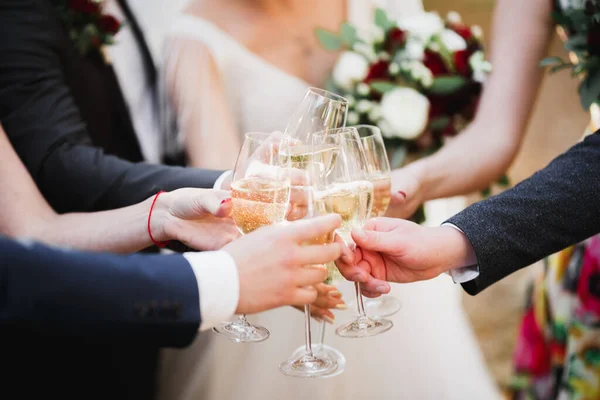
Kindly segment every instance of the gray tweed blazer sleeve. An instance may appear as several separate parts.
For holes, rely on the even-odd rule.
[[[501,194],[475,204],[448,220],[462,230],[470,241],[476,253],[480,272],[479,277],[462,285],[469,294],[476,294],[512,273],[554,253],[600,232],[600,130],[554,160],[545,168],[511,189]]]

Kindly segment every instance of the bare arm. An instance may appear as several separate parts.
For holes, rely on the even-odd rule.
[[[10,144],[4,132],[0,127],[0,201],[0,233],[10,236],[26,236],[47,243],[94,251],[133,252],[152,245],[147,230],[147,220],[152,198],[135,205],[115,210],[92,213],[74,213],[59,215],[48,205]],[[153,235],[157,241],[180,240],[193,247],[204,250],[217,249],[239,235],[230,218],[220,218],[210,215],[226,216],[230,210],[230,202],[221,203],[228,193],[199,189],[181,189],[159,196],[153,212],[151,224]]]
[[[494,13],[491,52],[490,58],[494,68],[483,92],[477,116],[471,126],[435,154],[393,172],[394,190],[406,192],[406,199],[402,206],[393,207],[392,216],[409,216],[419,204],[428,200],[469,193],[486,187],[506,171],[518,152],[530,113],[536,97],[543,71],[539,66],[539,61],[544,57],[552,32],[551,12],[553,3],[549,0],[498,0]]]
[[[228,104],[223,83],[217,67],[209,50],[199,40],[179,38],[175,38],[170,40],[166,66],[166,83],[169,96],[176,115],[179,129],[184,141],[189,166],[203,168],[208,166],[226,169],[233,169],[237,156],[236,151],[241,145],[235,124],[235,120]]]

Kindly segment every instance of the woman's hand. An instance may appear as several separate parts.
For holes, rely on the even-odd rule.
[[[206,189],[185,188],[161,194],[157,200],[152,214],[151,227],[154,238],[159,241],[177,240],[196,250],[217,250],[241,235],[230,216],[232,207],[230,193],[226,191]]]
[[[317,299],[312,303],[310,308],[312,317],[324,320],[333,325],[336,316],[329,310],[334,309],[347,309],[347,305],[342,299],[342,295],[335,286],[322,283],[314,286],[317,291]],[[300,311],[304,312],[304,306],[293,306]]]
[[[409,166],[399,169],[393,170],[391,174],[391,180],[392,184],[391,189],[392,195],[390,204],[385,216],[393,218],[401,218],[405,219],[410,218],[424,201],[421,178],[415,169]]]

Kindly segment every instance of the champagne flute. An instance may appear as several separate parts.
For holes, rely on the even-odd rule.
[[[328,175],[326,166],[330,167],[329,162],[323,163],[323,158],[319,156],[319,161],[314,161],[315,153],[307,155],[312,159],[292,162],[293,189],[292,198],[296,200],[302,197],[305,211],[300,217],[304,218],[310,218],[315,216],[328,214],[327,210],[322,207],[319,202],[325,199],[318,193],[324,189],[320,182]],[[338,362],[325,353],[316,354],[312,348],[311,323],[310,305],[304,305],[305,322],[305,346],[303,350],[295,353],[291,358],[281,363],[279,367],[280,371],[288,376],[309,378],[326,377],[336,374],[338,367]],[[332,243],[334,239],[334,231],[327,234],[313,239],[309,244],[325,244]],[[337,148],[329,147],[329,153],[336,152]],[[304,174],[303,179],[298,179],[299,172]],[[311,267],[326,268],[323,265]]]
[[[231,185],[232,209],[231,215],[239,230],[243,234],[247,234],[263,226],[273,224],[284,220],[289,205],[290,189],[290,170],[287,164],[281,164],[279,153],[280,138],[273,134],[253,132],[245,134],[245,139],[238,156]],[[245,315],[241,315],[236,321],[222,323],[214,327],[213,331],[236,342],[260,342],[266,340],[270,334],[266,328],[250,324]]]
[[[360,137],[365,154],[367,165],[367,178],[373,185],[374,196],[373,197],[373,206],[371,212],[371,217],[380,217],[384,215],[390,203],[391,197],[391,170],[385,147],[384,141],[379,128],[372,125],[357,125],[356,128]],[[401,302],[395,297],[388,295],[373,299],[367,299],[364,303],[366,312],[370,315],[376,317],[388,317],[398,312],[402,306]]]
[[[311,161],[321,162],[327,172],[335,162],[337,152],[331,151],[331,146],[321,146],[313,147],[312,134],[316,132],[345,126],[348,109],[348,100],[334,93],[318,88],[309,88],[301,103],[290,120],[285,130],[284,140],[288,145],[282,147],[282,154],[287,156],[296,168],[302,168],[304,163]],[[338,368],[335,374],[342,373],[345,362],[343,355],[337,350],[328,346],[329,357],[337,362]],[[296,205],[292,204],[288,219],[296,219],[304,217],[306,211]],[[305,348],[301,347],[294,354],[293,358],[305,353]],[[322,322],[321,331],[321,337],[324,337],[325,322]],[[323,349],[322,342],[317,352]]]
[[[369,170],[362,142],[356,128],[349,128],[339,128],[318,133],[314,135],[313,140],[317,142],[331,143],[333,141],[339,142],[342,149],[339,156],[344,158],[337,161],[348,169],[347,175],[348,181],[339,193],[339,198],[335,200],[333,212],[339,213],[343,221],[338,233],[350,247],[355,245],[351,237],[351,229],[357,227],[362,227],[370,215],[373,204],[373,185],[369,180]],[[355,283],[355,291],[357,304],[358,316],[355,320],[337,328],[336,332],[339,336],[353,338],[374,336],[385,332],[392,328],[393,324],[390,320],[368,317],[365,312],[359,283]]]

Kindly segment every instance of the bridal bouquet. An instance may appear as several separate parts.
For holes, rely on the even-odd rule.
[[[435,12],[428,12],[395,21],[390,19],[383,9],[377,9],[373,26],[365,32],[348,23],[342,24],[340,31],[336,33],[318,29],[317,35],[322,45],[330,51],[343,50],[328,82],[328,89],[347,98],[350,103],[347,125],[366,124],[378,125],[384,137],[393,168],[401,166],[409,160],[430,154],[440,148],[448,137],[453,136],[466,127],[474,117],[483,83],[491,69],[491,64],[485,60],[482,42],[482,31],[479,26],[466,26],[457,12],[451,12],[444,20]]]

